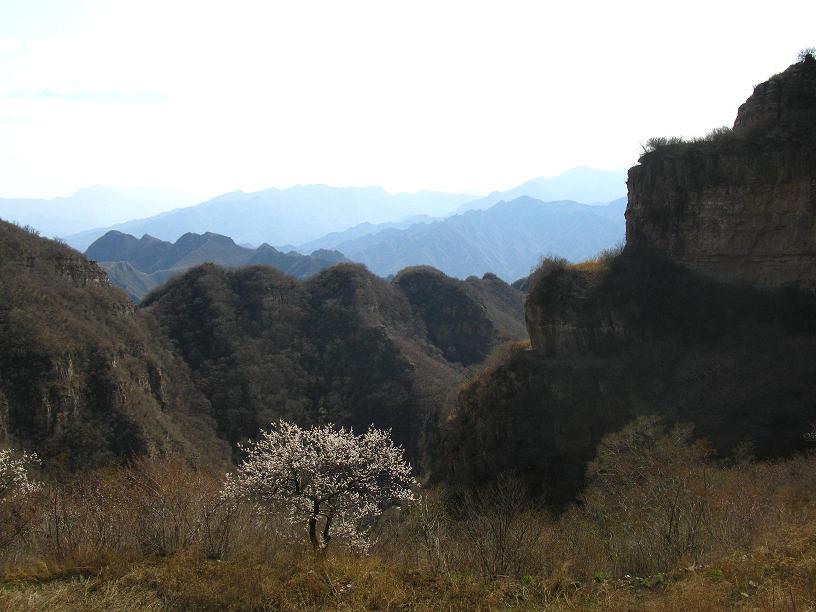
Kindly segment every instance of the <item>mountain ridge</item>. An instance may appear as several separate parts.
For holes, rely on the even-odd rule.
[[[126,291],[135,302],[140,301],[148,292],[174,276],[203,263],[215,263],[228,267],[263,264],[270,265],[290,275],[301,278],[314,274],[326,267],[348,260],[338,251],[316,250],[310,255],[303,255],[296,252],[283,253],[265,243],[255,249],[238,246],[231,238],[211,232],[202,234],[186,233],[173,243],[167,242],[146,234],[139,239],[131,235],[112,230],[93,242],[85,254],[88,258],[97,261],[106,271],[114,284]]]
[[[509,282],[528,275],[543,256],[556,255],[572,260],[589,259],[601,251],[615,246],[623,240],[625,232],[624,207],[625,199],[620,199],[603,206],[591,206],[568,201],[558,202],[542,202],[526,196],[509,202],[502,201],[485,210],[471,210],[436,221],[415,224],[403,229],[393,227],[334,245],[351,259],[363,263],[378,275],[387,276],[409,266],[430,265],[458,278],[493,273]]]
[[[65,238],[68,243],[78,248],[84,248],[109,230],[116,230],[136,235],[149,234],[164,240],[175,241],[186,232],[205,233],[209,231],[229,235],[238,243],[298,244],[317,239],[332,232],[345,230],[362,222],[378,223],[394,221],[416,214],[445,214],[452,211],[460,204],[473,199],[471,195],[424,191],[413,193],[392,194],[379,187],[357,187],[337,188],[324,185],[299,185],[287,189],[269,188],[254,192],[235,191],[223,194],[201,203],[143,219],[138,219],[108,227],[86,231]]]
[[[502,200],[507,201],[526,196],[546,202],[568,200],[584,204],[604,204],[620,198],[626,195],[626,172],[597,170],[588,166],[579,166],[552,177],[536,177],[507,190],[493,192],[487,196],[464,204],[457,209],[457,214],[471,210],[482,210],[488,208]]]

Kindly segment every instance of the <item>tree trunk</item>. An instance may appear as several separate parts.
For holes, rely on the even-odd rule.
[[[313,513],[309,520],[309,537],[314,550],[318,550],[320,545],[317,534],[317,522],[319,514],[320,506],[319,502],[315,501],[313,508]]]
[[[330,512],[327,516],[323,531],[323,547],[326,547],[331,539],[330,531],[330,527],[332,522],[333,516],[333,512]]]

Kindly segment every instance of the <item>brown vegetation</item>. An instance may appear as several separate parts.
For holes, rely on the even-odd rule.
[[[367,557],[339,547],[317,556],[310,552],[301,532],[270,510],[226,500],[219,494],[222,480],[173,457],[140,460],[129,467],[90,473],[69,482],[48,484],[31,502],[36,514],[28,529],[3,551],[0,609],[169,609],[488,609],[707,610],[724,609],[804,610],[816,603],[816,456],[804,455],[778,462],[713,461],[704,443],[691,438],[689,427],[668,427],[655,418],[645,418],[604,439],[588,472],[588,483],[581,502],[556,514],[532,502],[522,482],[506,476],[481,491],[431,490],[410,508],[384,515],[377,526],[378,542]]]

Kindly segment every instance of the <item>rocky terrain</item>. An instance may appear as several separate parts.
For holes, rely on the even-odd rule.
[[[645,154],[629,174],[629,204],[627,210],[627,248],[663,257],[715,278],[758,286],[775,287],[792,285],[816,291],[816,62],[809,54],[805,59],[756,87],[752,96],[740,107],[732,131],[724,130],[703,141],[669,143]]]
[[[107,463],[138,453],[172,450],[210,465],[222,465],[227,456],[225,445],[214,436],[208,400],[194,388],[184,365],[120,291],[111,286],[104,271],[72,249],[37,236],[12,224],[0,222],[0,429],[5,442],[36,450],[45,458],[72,467],[87,467]]]
[[[641,415],[657,414],[675,422],[692,422],[697,436],[707,438],[720,457],[774,457],[805,448],[815,400],[813,382],[816,378],[816,264],[814,131],[816,127],[816,62],[809,58],[759,86],[740,111],[734,130],[701,141],[660,143],[630,171],[626,248],[575,266],[559,259],[547,260],[523,285],[528,291],[524,312],[532,349],[518,346],[465,386],[445,438],[446,476],[450,482],[482,483],[487,476],[509,470],[522,474],[551,501],[569,500],[581,489],[585,467],[602,436]]]

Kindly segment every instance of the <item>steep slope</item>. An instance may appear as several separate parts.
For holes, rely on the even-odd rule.
[[[371,423],[393,429],[394,436],[416,458],[423,455],[437,429],[438,422],[448,414],[469,365],[505,339],[521,335],[521,295],[497,279],[458,281],[433,270],[408,271],[395,283],[386,282],[357,265],[340,264],[301,283],[269,267],[255,266],[230,271],[211,265],[195,268],[149,295],[141,307],[145,315],[155,320],[172,340],[193,372],[196,383],[212,403],[221,436],[233,443],[253,435],[273,419],[286,418],[305,423],[330,421],[363,430]],[[459,328],[443,338],[439,334],[440,317],[459,316]],[[478,344],[478,356],[455,349]],[[489,307],[481,301],[480,292],[491,296]],[[410,277],[412,290],[403,288]],[[437,291],[441,284],[448,292]]]
[[[604,171],[582,166],[567,171],[555,177],[541,177],[535,178],[509,190],[494,192],[487,196],[461,205],[456,212],[461,213],[471,210],[484,210],[501,201],[510,201],[520,197],[528,197],[546,202],[568,200],[588,204],[606,203],[626,195],[626,173],[622,171]]]
[[[473,196],[432,192],[391,194],[380,188],[336,188],[323,185],[302,185],[286,189],[269,189],[252,193],[238,191],[221,195],[201,204],[159,215],[65,238],[70,245],[89,244],[111,229],[135,235],[145,234],[172,241],[189,232],[199,233],[216,232],[230,236],[238,243],[297,244],[317,239],[331,232],[341,231],[364,222],[379,223],[399,220],[412,215],[424,214],[440,216],[450,212],[462,203],[471,200]]]
[[[448,277],[441,272],[430,267],[407,268],[398,274],[393,282],[406,296],[414,313],[424,322],[429,339],[442,353],[446,360],[468,365],[484,361],[498,342],[523,338],[525,334],[519,326],[522,312],[521,294],[494,276],[487,276],[481,281],[473,277],[464,283]],[[507,326],[502,328],[497,325],[500,320]],[[486,306],[487,301],[492,308]]]
[[[38,451],[50,464],[61,463],[70,468],[86,467],[156,450],[174,450],[207,463],[218,464],[224,461],[226,447],[213,436],[208,401],[193,387],[185,365],[156,337],[148,322],[138,315],[123,294],[110,286],[104,271],[68,247],[38,237],[6,222],[0,222],[0,429],[5,440]]]
[[[670,259],[718,279],[773,287],[792,283],[816,290],[816,60],[809,56],[756,88],[753,95],[740,108],[732,132],[722,132],[703,142],[667,144],[645,155],[629,173],[629,207],[627,211],[627,247]]]
[[[501,202],[484,211],[474,210],[432,223],[416,224],[404,230],[390,229],[338,244],[337,248],[353,260],[361,262],[374,272],[383,275],[394,274],[403,268],[416,265],[430,265],[458,278],[493,273],[509,282],[527,275],[544,255],[558,255],[575,261],[593,256],[603,249],[616,246],[624,237],[624,199],[602,206],[589,206],[571,202],[544,202],[524,197],[508,202]]]
[[[112,284],[125,292],[134,304],[138,304],[145,295],[155,288],[161,285],[174,276],[184,271],[179,269],[161,270],[151,273],[142,272],[126,261],[114,261],[110,262],[96,262],[104,270]]]
[[[750,452],[760,457],[780,456],[806,447],[816,397],[816,295],[801,259],[815,238],[810,217],[816,165],[805,166],[815,124],[804,121],[813,114],[776,105],[774,112],[746,111],[766,105],[769,91],[811,92],[809,63],[797,65],[760,87],[741,110],[734,133],[703,142],[668,144],[646,155],[630,175],[626,249],[619,254],[576,265],[550,259],[528,280],[525,313],[532,349],[520,347],[465,386],[445,440],[443,475],[452,480],[477,483],[508,469],[527,477],[552,502],[568,501],[580,490],[586,465],[602,436],[642,414],[659,414],[672,421],[691,422],[721,456]],[[798,94],[770,96],[773,100],[802,99]],[[745,250],[747,234],[754,236],[752,249]],[[723,146],[719,162],[711,148]],[[796,116],[792,124],[772,119]],[[708,260],[698,255],[711,248]],[[765,274],[774,269],[775,281]]]
[[[334,251],[316,251],[310,255],[302,255],[295,252],[283,253],[265,243],[256,250],[236,245],[229,237],[211,233],[202,234],[186,233],[174,243],[166,242],[145,234],[141,239],[115,231],[110,231],[93,243],[86,252],[86,256],[98,262],[108,274],[113,284],[125,290],[135,302],[140,301],[147,292],[160,285],[170,278],[190,268],[203,263],[215,263],[229,267],[258,264],[270,265],[286,273],[299,278],[310,276],[327,267],[347,260],[341,253]]]

